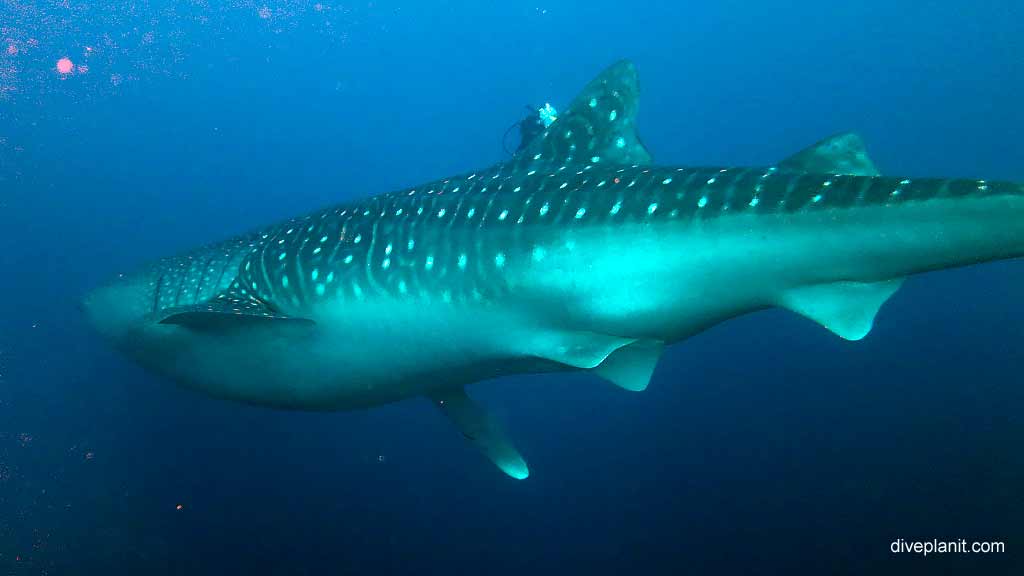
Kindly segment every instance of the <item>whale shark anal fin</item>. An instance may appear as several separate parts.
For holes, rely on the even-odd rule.
[[[530,474],[527,465],[500,425],[487,411],[468,396],[462,387],[433,393],[428,395],[434,403],[456,426],[467,440],[471,442],[485,454],[502,472],[515,479],[525,479]]]
[[[875,317],[883,304],[899,289],[903,282],[903,277],[890,280],[872,283],[842,282],[802,287],[787,292],[778,304],[818,323],[844,339],[854,341],[864,338],[872,329]]]

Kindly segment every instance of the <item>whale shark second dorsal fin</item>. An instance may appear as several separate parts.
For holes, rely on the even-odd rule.
[[[584,164],[651,164],[652,158],[635,131],[639,92],[636,69],[632,61],[622,60],[607,68],[588,84],[557,119],[514,159],[522,168],[533,165]]]
[[[879,176],[880,174],[874,163],[868,155],[863,140],[856,133],[841,133],[826,138],[782,161],[777,165],[780,169],[798,172],[863,176]]]

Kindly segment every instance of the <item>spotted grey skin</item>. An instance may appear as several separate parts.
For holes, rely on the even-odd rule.
[[[684,339],[716,323],[772,305],[796,311],[849,340],[868,334],[877,311],[908,274],[1024,255],[1024,188],[1017,184],[976,180],[915,179],[880,176],[855,135],[829,138],[774,166],[758,168],[684,168],[655,166],[635,131],[637,88],[633,65],[622,61],[599,75],[534,143],[508,163],[337,206],[147,266],[91,293],[86,306],[97,327],[136,360],[190,387],[220,397],[286,408],[329,410],[370,406],[414,396],[427,396],[501,469],[517,479],[528,475],[528,467],[497,424],[463,392],[464,385],[499,375],[560,370],[586,370],[626,389],[643,390],[665,345]]]

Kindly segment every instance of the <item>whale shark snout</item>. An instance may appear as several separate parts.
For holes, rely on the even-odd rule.
[[[133,327],[138,326],[141,320],[152,312],[152,297],[148,295],[147,283],[140,279],[121,275],[116,279],[89,291],[79,300],[79,306],[92,326],[102,335],[115,341],[126,337]]]

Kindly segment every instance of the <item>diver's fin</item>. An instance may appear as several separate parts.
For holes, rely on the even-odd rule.
[[[625,346],[613,352],[600,364],[591,370],[591,372],[612,383],[624,389],[632,391],[642,391],[646,389],[659,359],[664,349],[664,342],[652,340],[641,340]]]
[[[313,321],[309,319],[284,315],[269,308],[265,303],[249,294],[242,292],[236,284],[227,290],[205,302],[193,305],[180,306],[166,309],[160,312],[156,322],[163,324],[174,324],[197,330],[219,330],[259,324],[274,323],[300,325],[312,325]]]
[[[515,479],[525,479],[530,474],[526,463],[500,426],[486,410],[474,402],[466,393],[462,387],[429,394],[436,406],[452,421],[465,437],[481,450],[502,472]]]
[[[855,133],[843,133],[826,138],[782,161],[778,166],[781,169],[801,172],[861,176],[880,176],[879,172],[868,155],[862,139]]]
[[[534,165],[591,164],[650,164],[653,159],[638,137],[636,130],[636,117],[639,93],[636,68],[631,62],[623,60],[607,68],[589,83],[561,115],[512,161],[523,163],[523,167]]]
[[[818,323],[846,340],[859,340],[865,337],[872,328],[875,316],[884,302],[897,291],[903,282],[903,277],[890,280],[872,283],[844,282],[807,286],[788,291],[783,296],[779,305],[802,315]]]

